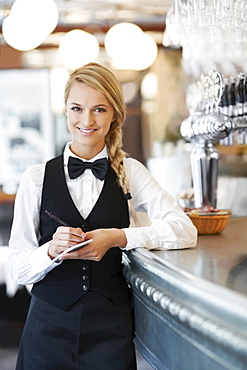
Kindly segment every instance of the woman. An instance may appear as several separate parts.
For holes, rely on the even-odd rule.
[[[18,284],[33,284],[31,303],[22,337],[16,369],[29,370],[51,369],[70,370],[80,369],[129,370],[136,369],[135,353],[132,338],[132,323],[129,291],[121,270],[122,251],[140,247],[151,249],[169,249],[190,248],[195,246],[197,234],[193,224],[169,194],[161,188],[142,164],[126,156],[121,147],[121,129],[125,116],[125,106],[120,84],[110,70],[96,63],[90,63],[72,72],[65,89],[65,110],[69,130],[73,140],[66,145],[63,155],[55,158],[42,165],[33,166],[25,172],[17,192],[14,217],[9,245],[11,253],[7,269]],[[129,228],[130,218],[129,205],[132,201],[134,210],[146,212],[152,222],[150,226]],[[91,241],[77,250],[59,255],[69,247],[77,245],[83,241]]]

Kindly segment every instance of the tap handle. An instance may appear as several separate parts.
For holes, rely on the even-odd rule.
[[[242,104],[245,102],[245,75],[243,73],[239,73],[238,77],[237,90],[238,98],[238,102]]]
[[[230,84],[229,95],[229,99],[230,105],[234,106],[236,103],[236,83],[234,78],[231,78]]]

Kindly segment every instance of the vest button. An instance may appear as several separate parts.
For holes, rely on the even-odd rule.
[[[83,224],[82,226],[82,230],[85,232],[89,231],[89,227],[87,225]]]
[[[82,278],[82,280],[87,280],[88,279],[88,275],[83,275]]]
[[[83,291],[87,291],[88,289],[89,288],[85,285],[83,285],[82,288]]]
[[[83,265],[82,268],[82,270],[86,271],[88,268],[88,266],[87,265]]]

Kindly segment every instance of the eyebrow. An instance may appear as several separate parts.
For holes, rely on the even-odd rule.
[[[99,103],[101,104],[98,104],[92,107],[95,108],[104,106],[105,107],[109,107],[109,105],[103,103]],[[71,102],[70,105],[74,105],[81,106],[81,104],[75,102]]]
[[[80,106],[80,104],[75,102],[71,102],[70,105],[76,105]]]
[[[103,103],[102,104],[98,104],[93,107],[102,107],[100,106],[108,107],[108,105]]]

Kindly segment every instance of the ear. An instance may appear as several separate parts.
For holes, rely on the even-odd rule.
[[[64,106],[64,112],[67,116],[67,107],[65,103]]]

